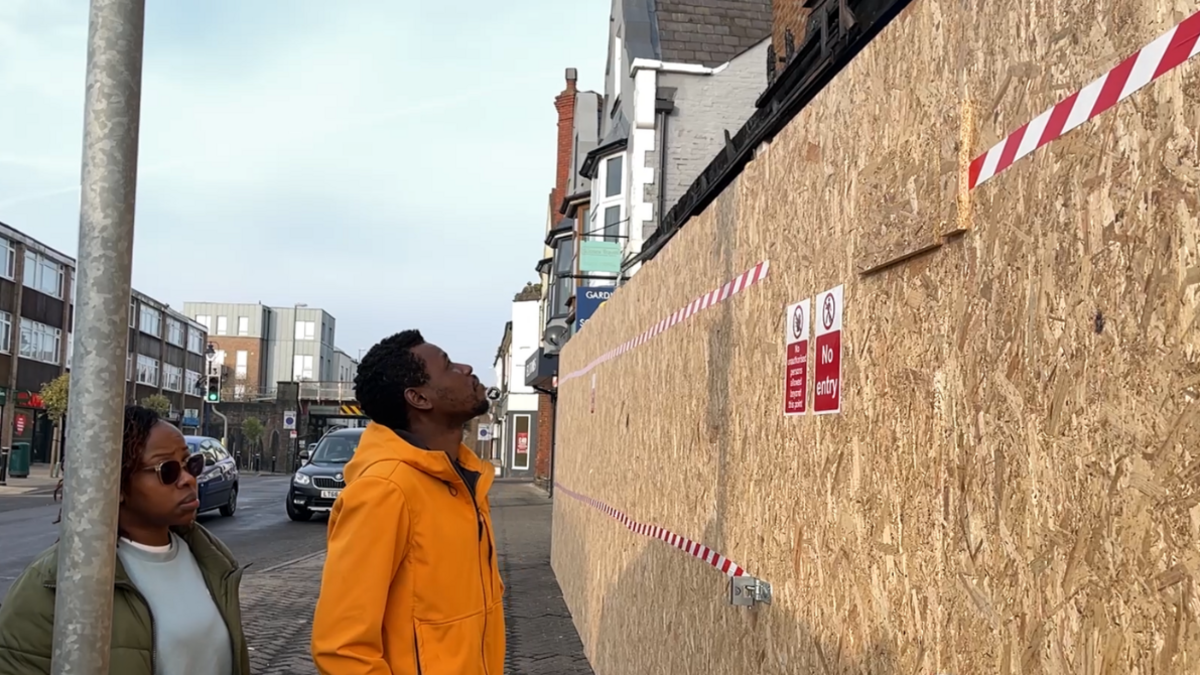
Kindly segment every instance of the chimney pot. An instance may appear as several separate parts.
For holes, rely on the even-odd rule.
[[[573,82],[577,81],[577,68],[566,68],[566,80],[569,82]]]

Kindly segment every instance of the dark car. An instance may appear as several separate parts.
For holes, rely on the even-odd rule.
[[[316,512],[329,512],[341,490],[345,487],[344,467],[353,457],[364,429],[360,428],[349,428],[329,432],[311,449],[311,453],[302,453],[301,458],[307,461],[295,474],[287,495],[286,508],[289,518],[295,521],[309,521]]]
[[[203,454],[205,458],[205,469],[197,479],[200,504],[199,511],[203,512],[219,509],[222,516],[233,516],[237,509],[239,485],[239,472],[235,461],[229,452],[214,438],[198,436],[185,436],[191,454]]]

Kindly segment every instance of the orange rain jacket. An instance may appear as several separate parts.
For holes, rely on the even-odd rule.
[[[389,428],[373,423],[365,429],[355,455],[345,468],[347,486],[336,501],[329,520],[327,556],[312,629],[312,655],[319,673],[328,675],[503,675],[505,632],[502,598],[504,588],[498,569],[487,493],[494,479],[494,468],[460,445],[457,469],[444,452],[421,449],[414,438],[403,439]],[[467,486],[478,475],[473,491]]]

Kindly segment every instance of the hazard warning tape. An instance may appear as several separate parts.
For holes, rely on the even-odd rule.
[[[342,404],[340,408],[341,413],[347,415],[360,416],[364,416],[360,406],[352,404]]]
[[[620,522],[628,529],[636,534],[660,540],[701,560],[730,577],[750,576],[745,569],[704,545],[655,525],[637,522],[621,511],[600,501],[573,491],[555,482],[555,490],[592,507]]]
[[[1018,160],[1094,118],[1200,52],[1200,11],[1189,17],[1085,87],[1071,95],[1009,135],[971,163],[969,171],[969,188],[973,189],[1003,171]]]
[[[559,385],[573,379],[581,377],[600,365],[610,360],[635,349],[673,327],[689,319],[697,313],[722,302],[756,284],[766,278],[769,270],[769,261],[764,260],[723,285],[697,298],[661,320],[645,332],[602,355],[580,370],[571,373],[559,379]]]

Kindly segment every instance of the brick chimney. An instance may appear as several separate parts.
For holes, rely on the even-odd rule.
[[[565,74],[566,88],[555,98],[555,107],[558,113],[557,156],[555,185],[551,198],[551,208],[555,214],[565,195],[572,171],[572,157],[576,95],[577,69],[568,67]],[[558,221],[557,217],[551,220]]]
[[[788,52],[787,46],[788,42],[787,35],[789,30],[792,35],[791,43],[794,49],[799,49],[805,34],[807,19],[811,10],[804,7],[806,0],[772,0],[773,23],[772,38],[772,47],[777,60],[776,72],[781,71],[787,62]]]

